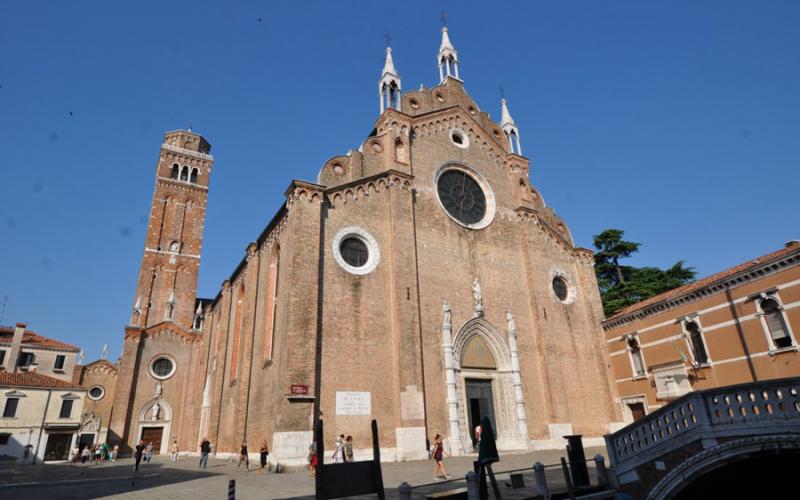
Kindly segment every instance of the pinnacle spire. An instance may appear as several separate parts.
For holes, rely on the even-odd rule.
[[[510,152],[522,156],[519,130],[509,112],[506,99],[502,97],[501,102],[501,127],[507,138]]]
[[[441,30],[442,32],[442,39],[437,57],[440,76],[440,83],[443,83],[447,77],[451,77],[459,79],[458,64],[458,59],[457,52],[450,40],[447,27],[443,26]]]
[[[509,112],[506,99],[504,97],[501,101],[501,127],[506,125],[510,125],[514,126],[516,125],[514,121]]]
[[[391,108],[401,111],[401,80],[398,74],[393,61],[391,47],[387,46],[385,62],[381,77],[379,84],[380,112],[383,113],[386,109]]]

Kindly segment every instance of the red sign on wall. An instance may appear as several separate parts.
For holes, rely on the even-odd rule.
[[[292,395],[308,395],[308,385],[304,385],[294,384],[291,387],[290,391]]]

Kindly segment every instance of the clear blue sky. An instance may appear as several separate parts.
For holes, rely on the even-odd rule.
[[[686,1],[658,2],[437,2],[117,2],[9,1],[0,3],[0,263],[0,302],[8,295],[3,324],[26,320],[35,331],[85,347],[89,361],[109,342],[112,356],[117,356],[132,303],[153,186],[155,164],[163,131],[192,126],[212,143],[216,162],[211,184],[199,293],[211,298],[282,202],[282,193],[292,178],[313,180],[325,159],[358,146],[377,119],[377,84],[384,54],[384,33],[391,30],[395,61],[406,88],[436,85],[440,10],[446,10],[467,89],[482,108],[499,117],[499,85],[503,85],[527,155],[532,158],[531,178],[548,202],[567,221],[579,245],[591,246],[592,236],[609,227],[624,228],[627,237],[644,245],[632,264],[667,266],[683,258],[703,276],[781,247],[786,240],[800,237],[798,186],[800,172],[800,1]]]

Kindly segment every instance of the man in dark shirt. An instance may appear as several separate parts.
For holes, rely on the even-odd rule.
[[[139,470],[139,465],[141,461],[145,447],[145,444],[143,440],[139,440],[141,441],[136,445],[134,455],[135,461],[135,465],[134,470],[137,471]]]
[[[207,468],[208,456],[211,450],[211,444],[207,438],[203,438],[200,444],[200,453],[201,455],[200,460],[199,467],[203,468]]]

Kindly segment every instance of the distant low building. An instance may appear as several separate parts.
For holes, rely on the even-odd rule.
[[[77,348],[61,343],[26,330],[24,323],[18,323],[14,329],[9,342],[2,341],[3,364],[0,374],[0,459],[27,462],[53,460],[66,460],[69,456],[69,450],[76,445],[83,416],[83,403],[86,390],[71,381]],[[47,374],[38,372],[38,366],[45,366]],[[3,327],[3,333],[10,329]]]
[[[784,248],[625,308],[602,322],[624,420],[633,421],[691,391],[800,375],[800,347],[797,336],[800,332],[800,242],[790,241]]]

